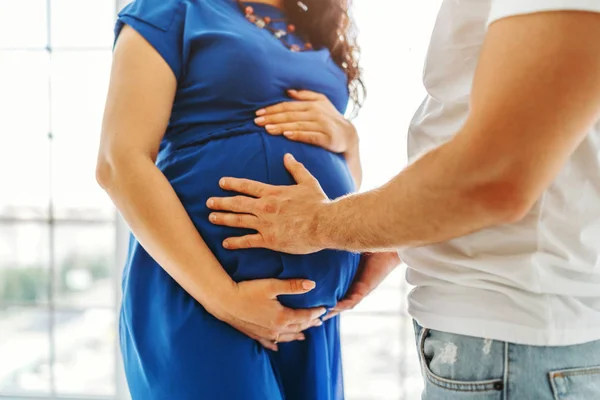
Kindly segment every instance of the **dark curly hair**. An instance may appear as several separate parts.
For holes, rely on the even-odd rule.
[[[315,48],[328,48],[335,63],[343,69],[347,76],[350,96],[356,111],[362,106],[366,93],[365,86],[362,79],[359,63],[360,55],[360,49],[356,41],[357,31],[354,20],[350,12],[351,0],[301,0],[283,0],[284,9],[289,21],[297,27],[299,32],[305,36]]]

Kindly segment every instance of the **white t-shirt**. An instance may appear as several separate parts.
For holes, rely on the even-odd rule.
[[[408,266],[407,279],[415,288],[409,296],[409,312],[419,323],[428,328],[466,335],[530,345],[571,345],[600,339],[600,121],[577,149],[554,182],[523,220],[514,224],[498,226],[444,243],[402,251],[400,255]],[[424,82],[428,95],[412,121],[409,132],[409,157],[411,161],[448,140],[460,129],[467,117],[469,107],[468,103],[477,62],[488,24],[504,17],[541,11],[564,10],[584,10],[600,12],[600,0],[443,0],[430,45],[424,73]]]

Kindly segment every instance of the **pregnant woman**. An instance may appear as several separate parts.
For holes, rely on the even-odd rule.
[[[355,129],[342,116],[351,95],[358,104],[359,75],[345,0],[315,0],[302,2],[278,0],[244,3],[234,0],[136,0],[119,13],[111,79],[103,127],[97,174],[99,183],[105,188],[132,230],[129,255],[124,273],[120,336],[128,384],[134,400],[224,399],[229,400],[343,400],[339,323],[339,316],[324,321],[320,318],[344,296],[358,268],[360,255],[336,251],[326,251],[302,257],[263,250],[227,251],[222,240],[245,232],[209,223],[208,198],[227,195],[219,186],[219,178],[225,175],[251,179],[278,185],[295,183],[281,162],[285,153],[292,153],[317,177],[328,196],[335,198],[353,191],[361,177]]]

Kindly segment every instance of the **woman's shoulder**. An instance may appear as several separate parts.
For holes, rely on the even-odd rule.
[[[119,17],[132,17],[143,21],[150,24],[159,29],[166,31],[170,28],[177,17],[192,13],[192,14],[199,15],[216,11],[224,8],[229,9],[235,2],[235,0],[133,0],[122,9],[119,13]]]
[[[186,0],[133,0],[122,9],[118,14],[120,18],[127,17],[134,18],[145,22],[152,25],[156,28],[166,31],[168,30],[177,14]]]

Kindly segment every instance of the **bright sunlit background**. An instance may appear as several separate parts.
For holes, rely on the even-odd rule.
[[[0,189],[0,399],[127,399],[127,389],[121,371],[116,329],[120,278],[126,244],[126,230],[108,199],[95,183],[95,164],[102,112],[108,83],[115,15],[128,0],[0,0]],[[360,132],[365,177],[364,189],[376,188],[397,173],[406,163],[406,130],[411,117],[424,96],[421,73],[427,45],[440,0],[410,2],[387,0],[355,0],[354,13],[359,24],[368,101],[355,122]],[[347,400],[418,400],[421,385],[411,321],[407,316],[402,267],[359,307],[342,318]]]

